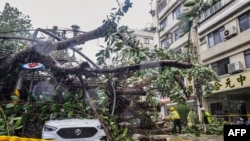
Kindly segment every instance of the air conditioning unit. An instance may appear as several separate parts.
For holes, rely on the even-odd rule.
[[[237,35],[237,31],[236,26],[235,28],[234,26],[230,28],[225,30],[224,33],[224,38],[227,39],[228,39],[236,35]]]
[[[228,65],[228,70],[229,74],[234,74],[235,73],[242,72],[243,71],[243,67],[240,61],[236,61],[236,62],[229,64]]]

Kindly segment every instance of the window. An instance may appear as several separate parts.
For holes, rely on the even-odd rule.
[[[149,38],[144,38],[144,44],[149,44]]]
[[[215,12],[221,8],[222,7],[221,0],[219,1],[214,5],[213,4],[214,10]]]
[[[221,0],[218,1],[218,2],[213,5],[209,7],[207,7],[207,9],[205,11],[205,17],[208,17],[217,11],[222,7],[221,4],[222,6],[221,1]]]
[[[224,29],[225,31],[224,27],[222,27],[218,29],[208,35],[209,48],[210,47],[212,47],[221,42],[224,41]]]
[[[244,14],[238,18],[239,22],[240,30],[242,32],[250,28],[250,12],[249,12],[245,14]]]
[[[174,32],[174,36],[176,42],[180,37],[180,28],[176,29]]]
[[[183,9],[181,5],[179,5],[173,12],[173,18],[174,20],[178,18],[176,17],[181,14],[183,11]]]
[[[248,50],[244,52],[245,60],[247,69],[248,68],[250,68],[250,50]]]
[[[164,19],[164,20],[160,22],[160,29],[162,30],[166,27],[168,23],[167,22],[167,18]]]
[[[157,0],[157,9],[158,15],[164,8],[165,7],[167,6],[167,1],[165,0]]]
[[[210,16],[212,12],[211,11],[212,7],[210,8],[209,8],[205,11],[205,15],[206,17]]]
[[[211,108],[211,114],[214,115],[222,115],[223,107],[222,103],[212,103],[210,104]]]
[[[166,46],[167,48],[167,38],[161,41],[161,47],[165,48]]]
[[[211,64],[212,69],[220,76],[221,75],[227,74],[228,73],[228,69],[227,65],[229,64],[229,58],[226,58],[221,60]]]
[[[172,43],[172,33],[168,33],[170,34],[167,34],[165,39],[161,41],[161,47],[167,47],[171,45]]]

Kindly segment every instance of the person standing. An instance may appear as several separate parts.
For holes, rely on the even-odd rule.
[[[196,113],[193,108],[191,108],[187,116],[188,126],[192,128],[196,131],[197,131],[197,129],[196,125],[198,117]]]
[[[208,133],[209,128],[209,124],[210,124],[212,120],[211,121],[211,116],[209,112],[205,111],[205,109],[203,108],[201,108],[202,116],[202,122],[204,125],[204,129],[205,133]]]
[[[170,113],[168,117],[166,118],[173,121],[173,134],[176,134],[177,132],[177,126],[179,130],[179,133],[181,133],[181,127],[180,116],[178,112],[176,111],[174,107],[170,107]]]

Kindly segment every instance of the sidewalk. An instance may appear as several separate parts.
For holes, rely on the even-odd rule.
[[[166,141],[224,141],[224,139],[223,135],[212,135],[202,134],[198,137],[192,135],[186,134],[179,134],[177,135],[172,135],[166,139],[168,140]]]

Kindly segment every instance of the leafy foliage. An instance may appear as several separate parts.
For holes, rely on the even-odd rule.
[[[3,11],[1,12],[0,13],[0,35],[8,36],[25,37],[29,37],[30,35],[29,31],[27,30],[30,29],[32,27],[31,22],[31,21],[28,16],[23,15],[17,8],[11,7],[9,3],[6,3]],[[2,40],[1,38],[0,43],[0,47],[2,51],[0,53],[0,57],[7,56],[11,53],[20,50],[26,46],[27,42],[10,41]],[[11,32],[11,31],[15,31],[16,32]]]
[[[31,35],[28,30],[32,27],[31,22],[31,21],[28,16],[23,15],[17,8],[11,7],[9,3],[6,3],[2,12],[0,10],[0,36],[15,37],[28,37]],[[8,40],[0,39],[0,60],[3,60],[7,58],[13,54],[25,48],[28,43],[27,41]],[[8,80],[7,85],[12,86],[13,86],[16,81],[17,74],[20,70],[17,66],[14,71],[17,72],[10,75]]]
[[[210,6],[219,1],[217,0],[205,0],[207,1],[201,0],[187,0],[183,5],[185,10],[184,12],[179,15],[178,15],[177,19],[180,20],[181,33],[180,35],[182,36],[189,32],[194,24],[198,24],[199,22],[199,15]]]
[[[16,117],[15,114],[9,115],[11,116],[6,116],[6,115],[2,107],[3,106],[0,106],[0,110],[1,114],[0,119],[0,135],[11,135],[15,134],[15,130],[17,130],[21,128],[22,128],[22,121],[21,123],[22,117]]]
[[[207,133],[204,132],[204,125],[201,123],[196,124],[196,126],[197,130],[194,130],[194,128],[188,126],[184,126],[183,130],[184,130],[185,133],[194,135],[195,136],[200,136],[202,134],[218,135],[222,135],[224,134],[223,130],[224,132],[224,126],[225,124],[223,120],[217,119],[213,117],[214,120],[213,121],[210,125],[209,123],[209,129]]]
[[[104,86],[98,86],[97,91],[98,95],[98,99],[93,99],[89,102],[95,106],[98,115],[104,122],[113,139],[120,140],[130,140],[131,137],[129,129],[118,124],[118,120],[123,119],[122,114],[118,115],[112,113],[112,105],[116,102],[113,100],[117,94],[113,90],[116,88],[133,88],[137,87],[147,93],[146,97],[143,98],[148,105],[154,107],[159,105],[159,98],[169,96],[173,102],[184,103],[186,102],[185,97],[188,97],[190,93],[187,88],[175,80],[179,78],[181,81],[185,78],[193,77],[198,84],[204,85],[203,90],[205,94],[211,94],[212,88],[210,81],[218,79],[217,75],[209,68],[198,63],[192,52],[192,45],[189,44],[190,49],[180,54],[175,53],[175,51],[170,49],[161,48],[151,51],[146,47],[143,46],[126,26],[122,26],[114,32],[115,29],[109,29],[113,31],[107,32],[105,38],[106,46],[102,46],[102,50],[96,54],[98,63],[102,68],[114,68],[118,66],[134,65],[155,60],[175,60],[179,62],[188,62],[189,59],[193,65],[193,67],[189,69],[181,69],[176,66],[152,68],[147,69],[143,68],[139,70],[130,72],[126,72],[123,74],[107,74],[98,76],[98,78],[90,78],[91,81],[97,81],[102,84],[107,84]],[[4,109],[6,117],[22,117],[15,119],[16,123],[34,122],[42,125],[46,120],[53,119],[59,119],[76,117],[81,118],[96,118],[95,111],[83,97],[87,93],[83,90],[77,93],[62,93],[62,102],[58,102],[44,95],[37,97],[28,94],[31,101],[27,102],[22,101],[16,96],[12,96],[12,98],[16,103],[7,104]],[[128,0],[127,0],[122,4],[119,3],[119,9],[114,8],[115,12],[109,15],[107,19],[119,23],[120,18],[132,7],[132,3]],[[195,12],[180,16],[181,22],[184,29],[184,33],[190,31],[192,24],[192,20],[190,17],[194,16],[199,9]],[[157,110],[154,110],[152,115],[146,113],[152,113],[149,109],[143,109],[143,113],[149,117],[154,116],[153,119],[158,119]],[[132,102],[141,102],[142,100],[135,96],[131,96],[128,101],[130,107]],[[26,26],[21,28],[30,28],[29,20],[20,19],[20,23],[16,24],[22,26],[24,22]],[[192,2],[186,3],[187,6],[192,7],[194,11],[198,7],[196,2]],[[21,17],[21,13],[16,11],[17,9],[11,8],[7,3],[6,9],[10,11],[15,11],[18,17]],[[185,106],[179,105],[183,115],[187,110]],[[3,125],[3,130],[6,130],[7,120],[0,125]],[[8,30],[20,30],[9,25]],[[21,126],[15,126],[11,129],[19,128]],[[151,121],[153,120],[148,118],[144,121]],[[12,12],[3,12],[2,17],[5,13],[7,14]],[[118,111],[122,111],[126,108],[122,109],[118,109]],[[16,44],[11,47],[17,47]]]

